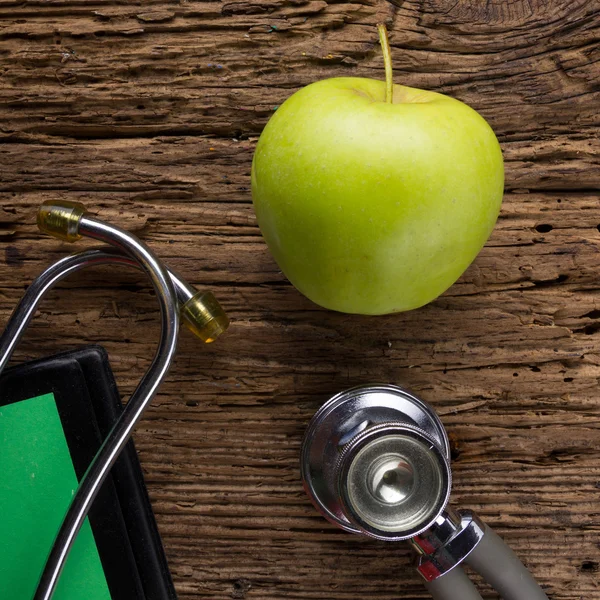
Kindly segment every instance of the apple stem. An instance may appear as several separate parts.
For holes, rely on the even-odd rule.
[[[393,103],[393,76],[391,52],[386,26],[381,23],[377,25],[383,56],[385,68],[386,82],[385,103]]]

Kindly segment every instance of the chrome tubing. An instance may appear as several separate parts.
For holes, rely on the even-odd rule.
[[[55,287],[58,283],[72,274],[88,267],[112,264],[119,264],[140,269],[139,263],[111,247],[92,249],[77,253],[63,258],[50,266],[35,279],[28,288],[25,294],[13,312],[4,330],[0,336],[0,375],[9,362],[14,350],[23,336],[41,302],[49,291]],[[195,295],[196,290],[167,267],[168,273],[174,287],[180,306],[184,305]]]
[[[113,245],[136,261],[150,278],[155,289],[160,308],[162,328],[159,343],[152,364],[141,380],[119,418],[109,433],[83,477],[68,509],[44,568],[33,600],[51,600],[63,568],[73,543],[101,486],[131,435],[134,428],[147,408],[168,371],[175,354],[179,325],[179,314],[174,288],[167,270],[146,245],[132,235],[118,227],[110,225],[84,214],[78,218],[78,234]]]
[[[416,553],[415,567],[426,582],[431,582],[444,577],[449,572],[466,560],[483,539],[486,526],[476,514],[468,510],[455,511],[448,507],[438,518],[434,525],[424,532],[414,537],[409,541]]]

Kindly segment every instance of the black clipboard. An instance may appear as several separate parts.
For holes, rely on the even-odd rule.
[[[89,515],[90,523],[112,600],[176,600],[177,598],[145,485],[141,468],[134,444],[131,440],[123,451],[95,500]],[[106,353],[100,346],[90,346],[17,366],[7,370],[0,379],[0,406],[11,404],[49,393],[53,393],[77,477],[81,478],[111,427],[123,409]]]

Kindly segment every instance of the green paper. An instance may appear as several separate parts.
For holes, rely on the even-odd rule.
[[[0,597],[12,600],[31,600],[47,556],[78,483],[53,394],[42,396],[0,407]],[[86,520],[75,542],[52,600],[110,600],[110,594],[90,525]]]

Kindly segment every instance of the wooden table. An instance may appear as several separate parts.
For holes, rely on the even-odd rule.
[[[365,540],[334,529],[313,510],[300,485],[298,458],[303,431],[311,415],[329,395],[355,384],[376,381],[406,384],[438,409],[453,439],[454,505],[474,508],[504,536],[555,600],[600,599],[600,404],[597,397],[600,374],[600,207],[599,203],[600,7],[598,0],[407,0],[397,7],[383,0],[333,1],[118,2],[114,0],[63,0],[20,2],[3,0],[0,6],[1,143],[0,208],[0,322],[4,322],[26,286],[43,267],[72,249],[37,233],[34,214],[41,201],[54,198],[84,201],[92,212],[134,231],[174,268],[195,283],[213,289],[233,318],[229,334],[206,348],[184,333],[174,369],[134,436],[180,598],[385,600],[428,597],[410,567],[408,548]],[[444,296],[422,310],[378,318],[350,316],[324,311],[297,293],[281,274],[261,238],[252,210],[249,172],[256,139],[274,110],[296,89],[320,78],[344,75],[384,78],[375,23],[389,23],[396,81],[453,95],[481,111],[499,136],[506,161],[506,196],[495,233],[470,269]],[[15,357],[20,361],[96,341],[106,346],[125,398],[150,362],[158,332],[156,303],[145,281],[134,272],[102,270],[76,275],[46,302]]]

